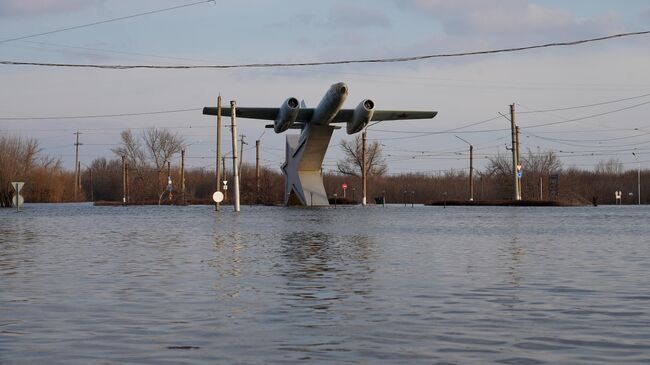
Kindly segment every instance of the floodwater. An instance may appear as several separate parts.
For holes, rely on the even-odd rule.
[[[0,364],[285,364],[290,363],[363,364],[650,364],[650,206],[622,206],[570,208],[374,206],[318,209],[243,206],[239,215],[229,205],[216,214],[210,206],[170,207],[94,207],[88,204],[27,205],[20,214],[10,209],[0,210]]]

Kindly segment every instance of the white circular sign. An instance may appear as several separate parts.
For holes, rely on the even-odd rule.
[[[217,203],[219,203],[223,201],[224,197],[223,193],[219,191],[218,191],[213,194],[213,200]]]

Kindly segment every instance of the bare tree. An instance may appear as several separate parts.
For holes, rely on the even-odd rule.
[[[144,131],[142,136],[147,156],[159,172],[163,170],[167,162],[170,161],[173,155],[178,153],[183,149],[184,141],[182,137],[176,133],[173,134],[166,129],[151,128]]]
[[[533,173],[547,175],[557,173],[562,170],[562,163],[555,152],[550,150],[535,153],[528,147],[526,156],[522,157],[522,161],[523,169],[529,173]]]
[[[110,150],[119,157],[125,156],[130,166],[138,171],[138,175],[141,175],[141,169],[146,166],[146,160],[141,141],[135,138],[131,130],[126,130],[121,132],[121,144],[117,147]]]
[[[617,158],[612,158],[608,160],[600,160],[596,166],[595,170],[597,174],[612,175],[617,175],[623,173],[623,164]]]
[[[339,172],[346,175],[361,176],[363,165],[363,145],[361,136],[357,135],[353,141],[345,140],[341,141],[341,148],[344,153],[344,160],[337,162],[337,167]],[[367,146],[366,153],[366,164],[368,176],[383,176],[387,171],[387,166],[385,160],[382,155],[381,143],[374,141]]]

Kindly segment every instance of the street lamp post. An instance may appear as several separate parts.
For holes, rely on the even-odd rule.
[[[458,136],[455,137],[466,143],[469,145],[469,151],[470,155],[469,164],[469,182],[470,196],[469,201],[473,201],[474,194],[473,177],[473,145],[464,139]]]
[[[637,177],[638,179],[637,183],[638,187],[637,191],[638,201],[638,205],[641,205],[641,194],[640,167],[640,163],[638,154],[634,152],[631,153],[635,156],[635,157],[637,161],[638,165]]]

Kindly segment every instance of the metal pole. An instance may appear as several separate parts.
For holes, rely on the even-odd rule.
[[[232,137],[233,168],[234,199],[234,204],[235,212],[240,212],[239,180],[238,162],[237,149],[237,142],[236,119],[236,101],[232,100],[231,102],[231,111],[232,127],[231,131]]]
[[[515,113],[515,105],[514,103],[510,105],[511,136],[512,144],[512,163],[513,181],[513,185],[514,189],[513,196],[514,200],[520,200],[518,178],[517,170],[517,166],[518,158],[516,150],[517,149],[516,144],[516,136]]]
[[[362,135],[362,191],[362,205],[366,206],[367,202],[367,177],[366,154],[366,145],[367,137],[365,128]]]
[[[239,172],[240,184],[241,182],[242,173],[243,159],[243,148],[245,144],[249,144],[244,141],[245,137],[246,137],[243,133],[240,137],[241,137],[240,147],[239,162]]]
[[[640,164],[639,157],[636,152],[631,153],[634,155],[637,161],[638,165],[638,169],[637,173],[638,181],[637,180],[638,188],[638,193],[637,191],[638,197],[638,205],[641,205],[641,186],[640,169],[641,165]]]
[[[126,201],[126,174],[125,161],[125,157],[126,156],[122,155],[122,164],[123,190],[123,202],[125,205]]]
[[[260,184],[260,140],[256,140],[256,169],[255,167],[256,174],[255,172],[256,179],[256,204],[259,204],[260,200],[259,198]]]
[[[516,138],[516,144],[517,162],[517,166],[521,166],[520,149],[519,130],[519,126],[515,126]],[[520,171],[518,170],[517,180],[518,184],[518,200],[522,200],[522,178],[519,177],[519,173]]]
[[[183,204],[186,205],[187,203],[185,193],[185,176],[184,171],[185,153],[185,149],[181,150],[181,168],[180,166],[181,171],[180,178],[181,188],[181,192],[183,199]]]
[[[125,202],[127,205],[130,201],[130,196],[129,175],[129,164],[128,160],[126,160],[124,166],[124,175],[125,195]]]
[[[474,194],[473,173],[473,145],[469,142],[462,138],[458,136],[454,136],[469,145],[469,177],[469,186],[470,196],[469,201],[473,201]]]
[[[74,133],[76,135],[75,150],[75,171],[74,196],[74,200],[77,201],[78,193],[79,171],[78,167],[79,157],[79,135],[82,133],[78,131]]]
[[[216,191],[221,191],[221,173],[220,171],[221,153],[221,95],[219,95],[217,101],[217,138],[216,145],[217,143],[216,150],[216,182],[217,184]],[[218,211],[220,210],[220,203],[217,202],[215,206],[215,210]],[[224,169],[225,171],[225,164]],[[225,200],[225,193],[224,198]]]
[[[474,201],[474,189],[473,170],[473,147],[474,146],[470,145],[470,169],[469,173],[470,183],[470,201]]]
[[[223,181],[227,181],[226,169],[226,165],[225,161],[226,157],[224,156],[222,156],[222,168],[223,166],[222,175]],[[227,188],[224,188],[223,192],[224,194],[224,203],[227,198]]]

